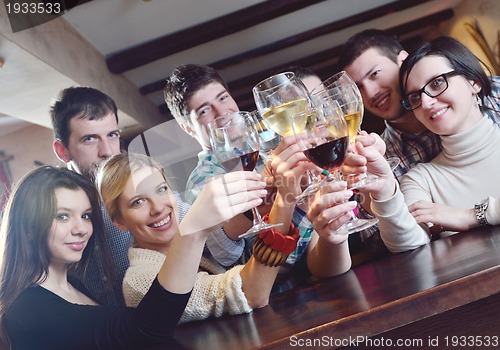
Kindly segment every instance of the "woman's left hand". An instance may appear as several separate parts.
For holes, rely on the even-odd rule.
[[[431,224],[442,226],[444,230],[455,231],[465,231],[472,228],[477,221],[475,217],[475,214],[473,209],[454,208],[446,205],[438,204],[420,200],[414,203],[408,207],[410,213],[418,223],[433,223]]]

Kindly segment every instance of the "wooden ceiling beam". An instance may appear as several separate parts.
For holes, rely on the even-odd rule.
[[[243,63],[246,61],[260,57],[319,37],[325,35],[356,25],[363,23],[388,14],[404,10],[422,4],[422,2],[416,2],[413,0],[398,0],[361,13],[344,18],[283,39],[270,44],[261,46],[251,50],[209,64],[207,65],[219,70]],[[145,85],[139,88],[140,92],[145,95],[163,89],[166,77]]]
[[[248,51],[219,61],[212,63],[210,66],[218,70],[224,69],[244,62],[262,56],[314,39],[318,37],[336,32],[389,14],[407,9],[422,4],[426,0],[419,2],[412,0],[399,0],[371,9],[367,11],[350,16],[312,29],[298,34]]]
[[[242,9],[206,22],[179,31],[150,41],[108,56],[106,60],[108,68],[111,72],[119,74],[162,58],[243,30],[267,21],[318,3],[327,0],[268,0]]]
[[[228,86],[233,98],[237,101],[241,108],[248,108],[246,101],[250,101],[251,97],[251,90],[254,85],[263,79],[287,66],[299,66],[311,68],[316,65],[323,64],[328,61],[330,65],[330,73],[324,68],[317,72],[320,77],[325,77],[329,74],[333,74],[336,69],[335,65],[342,46],[340,45],[302,58],[294,61],[290,61],[279,66],[271,67],[267,69],[233,81],[228,81]],[[453,9],[448,9],[423,17],[416,20],[393,27],[385,30],[395,35],[399,36],[429,27],[437,23],[451,19],[454,14]],[[164,102],[158,107],[160,112],[167,116],[167,118],[172,118]],[[162,80],[162,85],[160,89],[164,88],[164,80]]]
[[[255,73],[249,76],[241,78],[232,82],[228,82],[228,86],[230,90],[241,90],[249,86],[253,86],[261,80],[287,66],[298,66],[309,67],[328,61],[332,61],[331,71],[332,73],[338,69],[333,65],[336,63],[337,57],[342,49],[342,45],[340,45],[314,54],[300,59],[285,63],[279,66],[272,67],[263,71]],[[398,36],[425,28],[442,21],[448,20],[453,17],[454,13],[452,9],[447,9],[413,21],[387,29],[388,32]],[[236,100],[239,96],[233,96]]]

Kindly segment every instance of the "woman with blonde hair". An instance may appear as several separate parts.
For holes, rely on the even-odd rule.
[[[140,303],[166,257],[170,256],[172,235],[177,228],[176,200],[170,191],[161,166],[146,156],[131,153],[118,155],[109,159],[100,170],[97,177],[98,186],[107,210],[116,226],[131,231],[135,241],[129,252],[130,266],[125,275],[123,286],[125,300],[128,306],[135,306]],[[211,275],[204,271],[198,273],[191,297],[180,321],[186,321],[202,319],[212,316],[220,317],[223,313],[236,314],[247,313],[254,309],[267,305],[270,293],[280,265],[284,263],[289,253],[295,249],[298,236],[297,231],[291,223],[286,235],[273,230],[264,231],[256,239],[253,250],[253,255],[245,265],[239,265],[222,274]],[[208,182],[179,225],[182,233],[185,234],[205,228],[205,221],[210,217],[224,217],[227,210],[219,200],[213,200],[209,198],[222,198],[221,193],[231,189],[235,180],[244,178],[260,179],[260,174],[244,171],[238,171],[219,176]],[[272,211],[269,220],[279,220],[279,211]],[[237,200],[244,202],[246,198],[242,197]]]

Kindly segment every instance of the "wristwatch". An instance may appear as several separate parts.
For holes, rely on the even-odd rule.
[[[484,200],[475,204],[474,208],[476,217],[479,224],[482,226],[488,225],[488,222],[486,218],[486,211],[488,207],[489,202],[487,198]]]

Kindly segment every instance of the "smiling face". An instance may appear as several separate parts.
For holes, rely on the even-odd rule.
[[[393,61],[383,54],[376,48],[369,48],[349,65],[345,67],[345,71],[351,76],[358,86],[361,92],[365,108],[372,113],[377,116],[388,121],[395,120],[406,114],[400,103],[400,96],[398,79],[400,66],[407,55],[406,51],[401,51],[397,57],[397,62]]]
[[[123,190],[118,199],[119,217],[115,219],[115,223],[119,228],[130,231],[134,237],[138,247],[165,252],[177,229],[176,217],[174,213],[173,204],[174,202],[164,177],[158,169],[149,167],[144,167],[132,173]]]
[[[51,264],[64,265],[77,262],[81,260],[83,252],[93,232],[93,226],[91,220],[92,208],[88,197],[82,189],[72,190],[65,188],[58,188],[54,191],[57,204],[56,211],[56,215],[53,221],[48,237],[48,247],[51,254]]]
[[[434,133],[441,135],[453,135],[461,132],[467,130],[477,123],[482,116],[475,98],[478,91],[478,86],[473,82],[460,75],[447,77],[448,88],[438,96],[431,97],[422,92],[421,97],[422,105],[413,111],[418,120]],[[447,59],[441,56],[425,56],[413,66],[407,78],[406,88],[406,92],[409,93],[419,90],[429,82],[443,73],[447,73],[454,70]]]
[[[225,115],[240,110],[232,97],[222,84],[215,82],[207,85],[195,92],[189,100],[187,105],[190,116],[191,123],[193,130],[185,130],[196,138],[205,149],[210,149],[210,144],[208,136],[208,129],[207,125],[214,119],[219,116]]]

